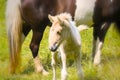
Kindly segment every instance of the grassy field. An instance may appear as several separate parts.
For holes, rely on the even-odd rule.
[[[45,68],[47,69],[50,74],[47,76],[42,76],[41,74],[37,73],[34,72],[34,65],[32,55],[30,50],[29,47],[30,39],[31,41],[32,32],[30,32],[30,33],[23,44],[22,49],[21,55],[22,61],[19,73],[14,75],[9,74],[8,70],[9,62],[9,51],[7,39],[6,33],[5,18],[5,5],[6,0],[0,0],[0,80],[52,80],[52,69],[50,65],[51,61],[51,55],[49,50],[48,49],[48,37],[49,27],[47,27],[42,41],[40,47],[39,55]],[[81,32],[82,42],[82,65],[85,77],[85,80],[120,80],[120,36],[116,31],[113,26],[109,29],[109,32],[107,33],[104,46],[102,50],[102,58],[101,65],[97,67],[93,67],[90,62],[91,51],[92,47],[92,28],[88,30],[84,31]],[[68,74],[69,72],[68,80],[77,80],[76,68],[75,67],[73,63],[73,66],[68,67]],[[61,67],[59,66],[58,65],[57,70],[58,80],[60,80],[60,73]]]

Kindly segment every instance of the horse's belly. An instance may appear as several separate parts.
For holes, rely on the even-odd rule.
[[[82,25],[84,25],[91,26],[93,22],[92,23],[92,19],[91,14],[87,14],[81,17],[81,16],[76,17],[75,20],[77,26]]]
[[[79,24],[80,25],[84,25],[82,24],[90,26],[92,23],[93,9],[94,11],[95,1],[97,0],[77,0],[76,3],[77,1],[76,5],[77,7],[76,8],[75,15],[74,19],[75,17],[75,21],[78,27]]]

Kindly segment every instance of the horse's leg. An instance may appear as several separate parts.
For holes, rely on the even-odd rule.
[[[53,69],[53,80],[56,80],[56,56],[57,56],[55,52],[51,52],[52,54],[52,58],[51,65]]]
[[[60,51],[61,55],[62,67],[61,76],[61,80],[67,80],[67,68],[66,59],[66,55],[63,50],[62,48],[60,49],[61,53]]]
[[[34,30],[36,31],[33,30],[33,35],[32,40],[30,45],[30,49],[31,49],[34,60],[36,72],[40,72],[45,75],[49,74],[48,73],[48,72],[45,71],[40,60],[39,59],[38,55],[39,45],[43,35],[43,32],[38,31]]]
[[[31,29],[30,25],[29,25],[25,23],[23,23],[22,32],[22,40],[21,41],[23,42],[30,31]]]
[[[104,41],[105,36],[107,31],[108,30],[111,23],[110,22],[106,22],[103,24],[94,24],[93,35],[93,45],[92,54],[93,52],[92,57],[94,58],[92,58],[94,65],[98,65],[99,64],[101,60],[100,55],[101,55],[101,51]]]
[[[79,55],[75,56],[76,67],[77,69],[78,79],[80,80],[84,78],[84,76],[81,65],[81,60],[80,53],[77,54]]]
[[[116,20],[118,21],[115,21],[118,32],[120,33],[120,20]]]

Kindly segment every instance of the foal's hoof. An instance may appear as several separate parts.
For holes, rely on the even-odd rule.
[[[37,73],[41,73],[41,74],[46,76],[46,75],[50,74],[45,70],[44,69],[42,70],[36,70]]]
[[[43,69],[42,74],[46,76],[46,75],[50,74],[45,70],[44,71]]]
[[[95,66],[99,66],[100,65],[100,61],[98,62],[94,62],[93,65]]]
[[[95,58],[93,64],[95,66],[99,66],[101,61],[100,62],[100,58]]]

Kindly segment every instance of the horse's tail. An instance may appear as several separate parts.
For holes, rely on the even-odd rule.
[[[7,31],[9,44],[10,50],[10,71],[11,73],[15,73],[15,71],[18,66],[20,62],[20,54],[22,43],[21,39],[22,33],[22,20],[20,12],[21,1],[19,0],[9,0],[7,1],[6,12],[6,17]]]
[[[77,27],[77,28],[79,32],[85,30],[89,28],[87,25],[81,25]]]

